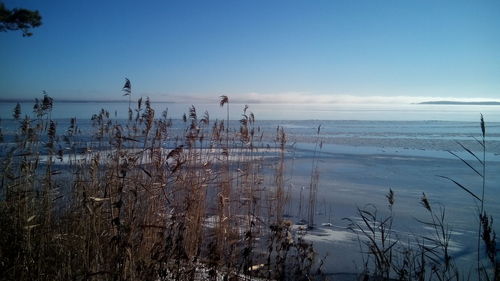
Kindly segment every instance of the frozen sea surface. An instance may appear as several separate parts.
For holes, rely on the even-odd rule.
[[[273,146],[277,126],[283,126],[288,137],[287,169],[286,180],[291,200],[286,214],[297,222],[306,215],[300,212],[302,201],[301,195],[309,186],[313,154],[318,156],[320,175],[318,189],[317,228],[305,236],[317,245],[320,255],[328,255],[325,265],[326,272],[359,272],[360,258],[357,254],[358,244],[356,237],[346,229],[346,223],[343,218],[357,219],[356,209],[373,203],[382,214],[387,211],[386,193],[391,189],[395,192],[394,227],[402,241],[414,235],[428,235],[430,231],[416,221],[426,219],[426,213],[419,202],[422,192],[426,194],[436,208],[444,208],[452,232],[451,253],[466,270],[474,259],[475,240],[477,228],[477,206],[468,194],[449,181],[438,176],[450,177],[469,187],[472,191],[478,193],[481,186],[480,178],[468,167],[449,152],[455,153],[467,160],[474,160],[460,145],[464,145],[477,154],[482,151],[476,140],[481,138],[479,115],[483,112],[486,122],[486,140],[487,152],[486,211],[495,218],[500,218],[500,116],[500,108],[496,106],[420,105],[389,106],[363,105],[317,105],[312,106],[251,104],[249,110],[254,112],[262,135],[263,142]],[[76,117],[84,137],[88,137],[91,130],[90,116],[102,107],[107,108],[112,117],[123,118],[127,111],[128,103],[61,103],[56,105],[52,117],[56,119],[61,133],[69,124],[69,118]],[[158,115],[168,107],[168,116],[173,119],[173,132],[182,133],[185,125],[181,120],[182,114],[188,111],[189,105],[154,103]],[[12,141],[18,122],[9,120],[14,104],[0,103],[1,127],[6,142]],[[216,104],[196,105],[199,116],[208,109],[212,120],[225,118],[226,111]],[[237,130],[244,105],[230,104],[231,118],[230,127]],[[30,115],[32,104],[22,104],[24,113]],[[499,224],[494,223],[495,232],[500,233]],[[333,226],[321,226],[323,222]],[[316,133],[321,125],[320,135]]]

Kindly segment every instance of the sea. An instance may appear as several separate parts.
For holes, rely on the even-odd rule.
[[[415,156],[451,157],[448,152],[462,149],[456,142],[469,145],[472,151],[480,150],[475,139],[481,137],[480,119],[482,115],[486,125],[486,135],[488,142],[487,152],[489,160],[496,161],[496,155],[500,154],[500,105],[453,105],[431,104],[259,104],[229,104],[221,108],[217,102],[209,104],[189,104],[152,102],[157,118],[165,114],[182,128],[182,122],[177,122],[194,107],[200,119],[207,111],[211,120],[226,120],[229,111],[230,127],[237,128],[243,115],[253,113],[256,123],[270,140],[278,126],[283,127],[288,136],[289,144],[294,144],[296,148],[308,148],[318,140],[317,130],[319,126],[321,142],[325,144],[335,144],[324,149],[330,152],[342,152],[360,154],[379,152],[396,153]],[[90,129],[90,118],[102,109],[107,110],[112,118],[127,119],[129,106],[134,109],[137,102],[55,102],[51,113],[51,118],[58,121],[58,125],[64,127],[72,117],[77,119],[81,129]],[[11,127],[17,124],[10,122],[16,102],[0,102],[0,117],[3,121],[3,127]],[[33,116],[33,102],[21,102],[22,116]]]
[[[239,120],[247,104],[249,112],[253,112],[258,120],[339,120],[362,121],[448,121],[477,122],[481,113],[485,116],[486,121],[493,122],[500,122],[500,105],[454,105],[432,104],[338,104],[334,103],[324,104],[299,104],[295,103],[285,104],[267,104],[263,103],[245,104],[230,104],[230,119]],[[53,118],[89,118],[93,113],[97,113],[102,107],[118,118],[126,118],[129,103],[124,101],[116,102],[97,101],[81,102],[54,102]],[[180,119],[183,113],[187,112],[190,107],[194,105],[201,116],[207,110],[214,119],[226,119],[226,108],[221,108],[216,100],[214,103],[192,104],[161,102],[152,102],[153,107],[158,114],[168,109],[170,119]],[[5,119],[11,118],[15,102],[0,102],[0,118]],[[31,114],[34,102],[21,102],[20,104],[25,114]],[[136,108],[136,102],[132,101],[131,107]]]

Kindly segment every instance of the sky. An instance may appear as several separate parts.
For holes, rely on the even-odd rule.
[[[372,0],[285,1],[263,0],[143,1],[5,0],[7,8],[19,7],[39,10],[44,25],[33,30],[33,37],[22,37],[20,32],[0,32],[0,99],[28,99],[41,96],[43,89],[54,98],[76,100],[123,99],[121,90],[126,76],[131,80],[133,97],[148,96],[153,100],[170,101],[213,100],[222,95],[245,102],[333,103],[338,102],[416,102],[428,100],[487,100],[500,101],[500,1]]]

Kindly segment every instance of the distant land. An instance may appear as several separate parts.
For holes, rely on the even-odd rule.
[[[477,102],[470,102],[452,101],[428,101],[424,102],[417,103],[419,104],[427,104],[446,105],[500,105],[500,102],[491,101]]]

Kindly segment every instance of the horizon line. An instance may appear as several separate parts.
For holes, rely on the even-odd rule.
[[[358,104],[375,103],[384,104],[389,103],[433,105],[500,105],[500,100],[496,99],[478,98],[453,98],[431,97],[422,97],[398,96],[394,97],[386,96],[368,96],[364,97],[356,96],[330,96],[327,100],[325,96],[321,99],[317,100],[301,95],[296,96],[289,99],[285,99],[280,95],[274,98],[248,97],[240,97],[230,98],[231,103],[238,104]],[[199,103],[203,104],[218,103],[220,99],[195,96],[176,96],[169,100],[150,98],[151,102],[156,103],[175,103],[180,104]],[[126,103],[131,102],[135,103],[141,98],[145,101],[145,97],[141,96],[131,100],[125,99],[110,99],[88,98],[90,99],[53,98],[54,102],[63,103],[92,103],[96,102],[103,103]],[[35,98],[0,98],[0,103],[22,103],[35,102]]]

